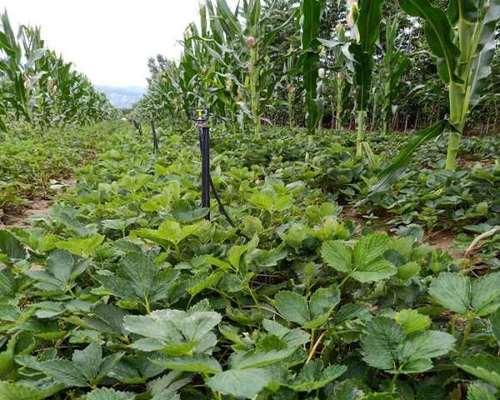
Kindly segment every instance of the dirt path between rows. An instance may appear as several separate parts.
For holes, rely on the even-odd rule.
[[[453,258],[458,259],[464,256],[463,252],[457,249],[454,245],[455,234],[450,231],[440,231],[436,232],[425,232],[423,242],[438,250],[442,250],[450,254]],[[359,214],[354,207],[344,206],[341,215],[344,220],[353,220],[358,227],[366,225],[367,219],[363,215]],[[389,234],[393,234],[391,226],[386,222],[390,220],[390,215],[388,214],[382,217],[377,221],[370,221],[373,223],[372,228],[376,230],[383,230]]]
[[[54,194],[48,198],[36,198],[31,200],[27,200],[27,202],[17,213],[7,213],[0,216],[0,229],[19,228],[28,228],[31,224],[31,220],[35,217],[42,217],[48,214],[49,210],[57,196],[62,193],[75,187],[76,185],[76,180],[72,177],[56,181],[52,186],[54,187]]]
[[[51,200],[43,199],[35,199],[30,201],[24,209],[20,213],[16,214],[7,214],[3,216],[3,221],[0,221],[0,229],[17,228],[25,228],[29,226],[32,217],[46,215],[51,205]]]

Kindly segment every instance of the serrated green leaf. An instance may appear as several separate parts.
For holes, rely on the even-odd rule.
[[[332,286],[327,288],[320,288],[313,293],[310,298],[309,303],[309,307],[312,317],[316,318],[329,313],[340,301],[340,291],[336,286]]]
[[[352,278],[362,283],[373,282],[389,278],[391,276],[396,274],[397,270],[395,266],[383,257],[384,253],[388,250],[389,239],[387,235],[378,233],[374,233],[363,237],[358,240],[352,250],[344,244],[338,241],[325,242],[322,247],[321,253],[323,258],[328,265],[339,271],[347,274]]]
[[[68,387],[81,387],[94,386],[107,376],[110,371],[123,355],[123,353],[118,352],[110,355],[104,358],[102,356],[102,348],[94,343],[92,343],[82,350],[78,350],[73,353],[72,361],[61,359],[52,359],[43,361],[39,361],[32,357],[23,357],[23,364],[43,373],[54,380],[55,382],[63,384]]]
[[[67,291],[73,286],[75,279],[85,271],[88,267],[88,262],[64,250],[56,250],[51,253],[47,260],[47,267],[43,270],[30,270],[25,274],[36,281],[35,287],[45,291]]]
[[[423,315],[415,310],[408,309],[406,310],[402,310],[395,315],[394,318],[398,324],[402,327],[404,331],[407,335],[414,332],[422,331],[427,330],[430,326],[432,321],[427,315]]]
[[[290,345],[283,348],[274,349],[268,348],[264,350],[257,349],[245,352],[237,352],[232,354],[230,360],[231,369],[263,368],[280,362],[292,356],[297,351],[297,347]]]
[[[47,399],[63,389],[63,385],[53,383],[44,381],[27,383],[28,382],[10,382],[0,381],[0,399],[5,400],[40,400]]]
[[[101,271],[97,277],[100,283],[114,295],[122,299],[134,299],[146,305],[155,304],[162,300],[169,299],[175,289],[179,272],[172,269],[162,270],[155,265],[148,255],[141,253],[128,253],[122,260],[118,267],[116,273],[109,271]]]
[[[297,392],[310,392],[314,390],[317,390],[327,385],[347,371],[347,367],[340,365],[331,365],[325,368],[322,361],[318,360],[314,360],[306,365],[297,375],[292,378],[286,386]]]
[[[472,294],[471,305],[477,315],[481,317],[486,316],[496,311],[500,306],[500,272],[495,272],[481,277],[472,281]]]
[[[434,279],[429,288],[429,294],[439,303],[444,307],[462,315],[472,310],[478,316],[485,316],[497,310],[500,306],[500,292],[498,288],[500,285],[500,272],[492,273],[471,281],[469,277],[456,273],[452,273],[444,272]]]
[[[221,320],[221,315],[215,312],[203,311],[157,310],[146,316],[126,316],[124,319],[124,326],[127,331],[144,337],[144,339],[140,339],[133,343],[132,347],[142,350],[147,352],[161,350],[168,354],[173,356],[184,355],[189,355],[195,353],[201,354],[211,350],[216,343],[216,336],[211,332],[213,328],[219,324]]]
[[[496,395],[497,391],[494,387],[481,382],[476,382],[468,386],[467,393],[467,400],[495,400],[496,398],[495,393]]]
[[[132,232],[135,236],[150,240],[159,244],[166,248],[170,245],[177,246],[184,240],[191,236],[198,236],[207,226],[207,221],[203,220],[191,225],[182,225],[175,221],[167,220],[161,224],[157,230],[151,229],[140,229]]]
[[[492,328],[492,331],[498,342],[500,343],[500,307],[495,313],[491,315],[490,320]]]
[[[233,369],[219,373],[207,380],[207,384],[212,390],[237,397],[241,398],[252,399],[264,389],[271,380],[271,375],[265,369],[259,368],[251,368],[247,369]]]
[[[397,277],[402,280],[406,281],[416,276],[420,273],[421,269],[420,265],[416,262],[412,261],[405,264],[399,267],[398,268],[397,273]]]
[[[151,400],[161,400],[165,399],[174,400],[180,400],[180,396],[177,392],[192,381],[192,377],[188,375],[187,377],[181,372],[173,371],[153,381],[148,383],[148,389],[152,396],[153,396]]]
[[[433,280],[429,288],[429,294],[438,302],[443,306],[448,309],[463,315],[468,311],[471,300],[471,287],[469,278],[460,274],[444,272]]]
[[[131,400],[135,399],[135,394],[126,392],[122,392],[109,388],[98,388],[100,389],[95,389],[84,397],[85,400]]]
[[[302,325],[308,322],[311,318],[309,308],[306,299],[297,293],[289,291],[282,291],[276,294],[274,303],[276,308],[285,319],[291,322],[294,322]]]
[[[19,260],[25,258],[27,254],[24,248],[17,238],[9,232],[5,230],[0,230],[0,254],[3,253],[8,257],[14,260]]]
[[[466,372],[495,386],[500,389],[500,361],[497,357],[487,354],[480,354],[473,356],[458,360],[455,364]]]
[[[407,336],[400,327],[394,320],[384,317],[377,317],[368,323],[365,333],[361,338],[363,358],[368,365],[392,373],[405,373],[407,374],[423,372],[433,367],[431,359],[446,354],[453,348],[455,341],[454,337],[444,332],[436,331],[426,331],[412,334]]]
[[[323,259],[328,265],[332,267],[336,270],[340,272],[349,273],[352,271],[353,255],[352,249],[340,241],[328,241],[323,243],[321,250],[321,254]]]
[[[149,379],[158,375],[165,369],[147,358],[145,354],[141,354],[139,355],[132,355],[123,357],[113,366],[108,375],[112,378],[126,384],[145,384]]]
[[[89,384],[85,377],[77,366],[70,361],[57,359],[59,360],[51,360],[39,362],[36,369],[55,380],[56,382],[61,383],[68,387],[87,387]]]
[[[89,257],[95,254],[96,251],[103,242],[105,238],[103,235],[96,234],[85,238],[71,238],[66,240],[60,241],[56,243],[56,247],[60,249],[66,250],[76,255],[83,257]]]
[[[377,317],[368,323],[365,333],[361,340],[362,347],[363,359],[367,364],[373,367],[384,370],[392,370],[396,368],[395,364],[401,346],[405,339],[404,333],[401,327],[394,321],[388,318],[382,317]]]
[[[99,304],[92,310],[90,315],[82,321],[86,327],[105,333],[119,335],[125,335],[126,332],[123,326],[123,319],[127,314],[121,309],[111,304]]]
[[[438,331],[425,331],[409,337],[404,341],[402,348],[399,351],[398,359],[400,359],[403,373],[420,373],[432,368],[433,364],[430,360],[433,358],[444,355],[451,351],[455,343],[455,338],[451,335],[447,333]]]
[[[176,371],[199,373],[205,375],[213,375],[223,370],[216,359],[212,357],[201,355],[194,355],[196,356],[182,357],[175,357],[159,358],[153,359],[153,361],[164,368]]]

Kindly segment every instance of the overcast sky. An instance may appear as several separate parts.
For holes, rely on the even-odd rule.
[[[181,47],[177,42],[182,39],[184,30],[189,23],[198,20],[198,12],[200,0],[0,0],[0,10],[6,8],[13,23],[34,24],[42,27],[42,34],[47,46],[63,54],[65,60],[73,62],[78,70],[86,74],[95,84],[121,86],[145,86],[147,74],[147,58],[160,53],[177,59],[181,51]]]

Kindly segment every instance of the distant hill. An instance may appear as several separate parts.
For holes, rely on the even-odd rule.
[[[130,108],[146,93],[146,89],[141,87],[125,87],[103,86],[97,86],[97,89],[104,93],[112,104],[116,107],[121,109],[125,109]]]

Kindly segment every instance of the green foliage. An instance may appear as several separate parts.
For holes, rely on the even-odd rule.
[[[500,389],[500,365],[497,357],[487,354],[479,354],[477,355],[462,359],[457,361],[456,365],[468,373],[489,383]]]
[[[306,114],[306,126],[310,132],[314,132],[320,119],[320,108],[318,104],[317,94],[317,84],[320,59],[319,52],[319,43],[318,39],[320,27],[322,8],[323,7],[322,0],[302,0],[301,6],[302,22],[302,65],[304,82]]]
[[[2,94],[0,98],[0,131],[5,131],[9,125],[14,125],[24,120],[33,126],[42,127],[71,124],[88,124],[110,118],[113,114],[113,108],[103,94],[95,90],[88,78],[72,69],[72,63],[67,63],[53,51],[46,48],[39,28],[22,25],[17,34],[15,34],[6,11],[0,15],[0,86]]]
[[[58,384],[53,384],[55,383],[45,381],[33,383],[28,382],[24,383],[20,382],[14,383],[2,381],[0,384],[0,395],[2,399],[9,400],[42,400],[48,398],[53,395],[62,390],[65,386]]]
[[[84,397],[85,400],[133,400],[135,397],[135,395],[131,393],[115,391],[116,390],[105,388],[99,388],[101,389],[96,389],[91,392]]]
[[[357,101],[357,111],[366,111],[369,98],[372,79],[372,74],[374,66],[374,55],[376,43],[379,39],[382,11],[382,6],[385,0],[376,0],[372,1],[362,0],[357,3],[351,11],[354,25],[355,42],[351,45],[349,49],[353,56],[354,60],[354,81],[356,85]]]
[[[467,395],[467,400],[495,400],[495,396],[496,390],[493,388],[480,382],[472,383],[468,388]]]
[[[218,313],[212,312],[191,311],[187,312],[175,310],[156,310],[148,316],[126,316],[124,319],[124,326],[127,331],[145,337],[134,342],[131,346],[136,349],[143,351],[156,351],[160,350],[170,356],[179,356],[209,353],[215,345],[217,340],[211,330],[220,323],[221,317]]]
[[[1,231],[0,288],[0,394],[8,399],[121,398],[149,399],[218,398],[296,399],[301,398],[394,399],[410,393],[416,398],[440,399],[467,379],[480,379],[486,383],[470,387],[470,397],[494,392],[496,347],[497,273],[494,268],[495,236],[485,241],[469,264],[472,272],[480,265],[482,277],[453,272],[459,261],[423,243],[424,228],[413,223],[426,215],[412,196],[432,196],[440,224],[452,223],[463,234],[484,232],[491,225],[480,223],[491,216],[489,193],[495,182],[489,166],[455,178],[470,189],[471,197],[453,204],[453,212],[468,200],[471,210],[467,216],[444,212],[447,202],[431,183],[422,184],[411,174],[403,181],[415,190],[389,211],[384,208],[396,195],[389,189],[357,210],[372,221],[351,221],[350,212],[338,204],[354,203],[364,196],[375,175],[363,160],[353,161],[354,135],[320,136],[315,143],[305,131],[264,130],[266,139],[213,129],[213,181],[240,230],[234,229],[213,206],[210,222],[203,219],[206,211],[199,208],[198,166],[190,160],[197,149],[196,137],[169,134],[156,158],[151,158],[149,138],[138,138],[124,126],[113,124],[102,129],[108,140],[97,147],[95,160],[78,168],[76,189],[60,194],[46,215],[33,221],[30,227]],[[490,156],[493,152],[487,141],[467,140],[470,154]],[[442,171],[432,172],[415,163],[426,182],[441,184]],[[374,149],[395,149],[400,136],[384,135]],[[430,146],[422,163],[434,165],[439,148]],[[455,311],[455,303],[468,298],[465,314]],[[457,278],[468,280],[469,287],[452,284]],[[397,235],[382,233],[385,227],[393,228]],[[475,178],[478,186],[467,186]],[[468,246],[472,236],[462,240]]]
[[[455,340],[452,336],[446,333],[438,331],[425,331],[408,336],[399,325],[391,319],[383,317],[378,317],[369,323],[361,340],[364,359],[370,366],[395,374],[409,374],[425,372],[433,367],[431,359],[440,356],[447,354],[453,347]]]
[[[340,241],[325,242],[322,247],[321,252],[323,259],[328,265],[336,270],[345,274],[349,277],[364,283],[378,281],[388,278],[396,273],[396,269],[390,261],[386,260],[383,256],[388,249],[389,238],[383,234],[372,234],[362,238],[356,242],[353,248]]]
[[[451,1],[446,12],[432,4],[427,0],[420,1],[412,0],[401,0],[400,5],[408,14],[422,18],[425,22],[425,32],[430,49],[435,56],[439,75],[444,82],[449,85],[449,120],[455,131],[449,135],[446,165],[446,170],[455,170],[460,138],[464,130],[470,108],[478,104],[483,90],[491,72],[490,63],[494,54],[495,42],[495,28],[500,18],[500,5],[498,0],[478,4],[472,1]]]
[[[123,353],[117,352],[103,358],[102,347],[92,342],[84,350],[78,350],[73,353],[71,361],[62,359],[55,359],[40,361],[34,358],[27,357],[20,360],[26,366],[42,373],[56,382],[64,385],[67,387],[81,387],[94,386],[98,384],[108,375],[111,370],[123,355]]]
[[[88,268],[88,263],[84,260],[78,258],[65,251],[56,250],[48,257],[46,270],[41,271],[31,270],[26,273],[29,277],[35,281],[35,287],[43,291],[61,291],[65,292],[71,290],[75,283],[76,278]]]
[[[324,324],[340,300],[340,292],[335,286],[328,288],[321,288],[315,291],[311,296],[308,303],[305,298],[294,292],[288,291],[281,291],[276,294],[274,304],[281,316],[288,321],[296,323],[307,329],[314,329],[319,327]]]
[[[250,368],[246,369],[225,371],[218,374],[211,378],[207,383],[212,390],[242,398],[251,399],[261,392],[263,388],[267,386],[271,380],[270,372],[260,368]]]
[[[171,269],[162,270],[155,265],[149,256],[141,253],[130,253],[123,258],[117,270],[113,272],[106,270],[101,270],[97,279],[110,293],[119,298],[126,300],[134,300],[142,303],[148,311],[151,305],[156,305],[159,301],[169,299],[175,286],[175,281],[179,274],[175,271]]]
[[[429,289],[429,294],[440,304],[444,307],[456,313],[464,315],[470,312],[478,316],[486,316],[496,311],[500,306],[500,294],[498,290],[500,283],[500,273],[493,273],[483,277],[471,281],[470,277],[454,273],[443,273],[433,280]]]

